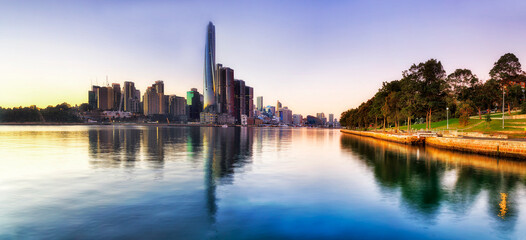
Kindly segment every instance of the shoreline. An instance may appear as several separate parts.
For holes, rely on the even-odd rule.
[[[222,125],[212,124],[198,124],[200,123],[192,124],[166,123],[135,123],[131,122],[107,123],[63,123],[51,122],[47,123],[37,122],[26,122],[22,123],[0,123],[0,126],[116,126],[114,125],[121,126],[170,126],[193,127],[222,127]],[[229,127],[242,126],[240,125],[227,125]],[[252,127],[256,125],[251,125]]]
[[[165,126],[188,127],[224,127],[220,124],[206,124],[194,123],[190,124],[174,123],[142,123],[128,122],[106,123],[87,123],[83,122],[77,123],[71,123],[63,122],[65,123],[55,122],[8,122],[4,123],[0,123],[0,126]],[[303,126],[298,127],[296,126],[286,126],[286,127],[275,125],[245,125],[247,126],[239,125],[226,125],[229,127],[258,127],[281,128],[309,128],[311,127]],[[315,128],[318,129],[341,129],[339,128]]]
[[[526,160],[526,141],[518,141],[498,139],[484,139],[462,138],[447,137],[425,136],[419,137],[411,135],[401,135],[379,132],[370,132],[341,129],[340,132],[348,134],[373,138],[388,141],[396,142],[411,145],[422,145],[454,151],[464,152],[497,157],[502,157]]]

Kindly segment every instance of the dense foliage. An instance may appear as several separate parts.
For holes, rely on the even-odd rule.
[[[399,128],[401,120],[411,130],[411,124],[415,122],[426,123],[426,128],[430,128],[432,120],[441,120],[446,118],[446,110],[453,117],[462,116],[462,125],[468,124],[469,116],[474,110],[482,120],[482,111],[489,111],[502,104],[502,97],[503,87],[506,94],[506,103],[509,110],[524,102],[524,93],[520,85],[515,83],[526,80],[525,76],[518,59],[513,53],[507,53],[496,62],[490,72],[491,79],[483,82],[468,69],[457,69],[452,73],[447,75],[440,61],[433,59],[418,64],[414,64],[408,69],[402,72],[402,79],[383,83],[381,87],[373,97],[356,108],[349,109],[341,114],[340,121],[342,126],[365,129],[371,127],[394,127]]]
[[[73,108],[67,103],[63,103],[53,107],[54,106],[49,106],[43,109],[40,109],[35,106],[28,107],[8,108],[0,108],[0,122],[79,122],[80,120],[77,113],[77,109]]]

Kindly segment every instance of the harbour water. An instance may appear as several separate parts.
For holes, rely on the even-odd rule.
[[[340,134],[338,130],[295,128],[242,128],[126,126],[0,126],[0,239],[315,239],[524,239],[526,235],[526,163],[431,148],[409,146],[361,137]]]

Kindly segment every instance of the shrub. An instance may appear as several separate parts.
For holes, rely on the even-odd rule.
[[[469,118],[473,111],[473,110],[469,104],[467,103],[461,103],[459,108],[458,111],[460,114],[459,121],[459,125],[462,127],[467,126],[469,123]]]

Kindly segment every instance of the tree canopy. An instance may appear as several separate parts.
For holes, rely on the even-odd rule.
[[[520,81],[525,81],[526,77],[516,56],[510,52],[501,56],[490,71],[491,78],[486,81],[481,81],[470,69],[460,68],[447,75],[440,61],[432,59],[416,64],[411,65],[408,69],[403,71],[401,79],[382,83],[382,86],[373,97],[356,108],[352,108],[342,113],[340,120],[341,125],[353,128],[365,128],[372,127],[377,128],[380,121],[382,128],[393,127],[399,128],[401,120],[405,122],[409,129],[414,121],[426,122],[426,128],[430,128],[432,120],[445,120],[447,108],[453,116],[470,114],[472,110],[478,110],[479,116],[482,120],[482,111],[493,109],[502,102],[502,86],[507,86],[507,103],[512,108],[524,102],[524,97],[520,85],[516,84]]]

